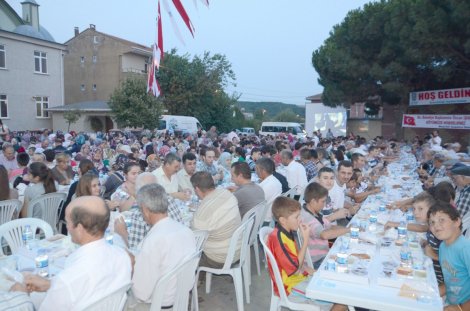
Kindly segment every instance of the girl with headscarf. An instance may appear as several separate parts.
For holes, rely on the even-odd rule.
[[[218,160],[219,175],[220,174],[224,176],[221,180],[221,184],[229,184],[231,181],[231,172],[232,156],[231,154],[227,152],[223,152],[220,156]]]

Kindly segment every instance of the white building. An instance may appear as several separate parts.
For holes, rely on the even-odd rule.
[[[55,42],[51,35],[44,28],[39,25],[38,4],[33,0],[22,1],[22,19],[4,0],[0,0],[0,119],[12,130],[35,130],[43,128],[52,128],[52,120],[51,115],[46,109],[51,107],[60,106],[64,104],[63,57],[66,46]]]

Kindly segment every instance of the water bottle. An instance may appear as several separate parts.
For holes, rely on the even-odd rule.
[[[406,214],[406,218],[407,222],[413,222],[415,220],[413,212],[411,209],[409,209]]]
[[[343,247],[341,247],[339,252],[337,254],[336,261],[338,272],[345,272],[347,271],[348,257],[347,250]]]
[[[48,260],[48,256],[45,249],[39,249],[37,255],[35,259],[35,263],[37,271],[37,274],[42,277],[47,277],[49,274],[49,269],[48,265],[49,261]]]
[[[31,250],[32,248],[31,242],[33,239],[33,233],[31,228],[30,225],[25,225],[24,229],[22,233],[22,237],[23,243],[28,250]]]
[[[400,265],[407,268],[411,267],[412,263],[411,262],[411,252],[408,246],[408,244],[406,241],[402,246],[400,250]]]
[[[401,240],[406,240],[407,234],[407,225],[405,221],[401,221],[398,227],[397,226],[398,232],[398,239]]]
[[[105,239],[108,244],[113,245],[113,234],[110,230],[109,227],[107,230],[106,228],[105,235]]]
[[[353,239],[357,240],[359,237],[359,227],[356,221],[351,224],[350,231],[350,235],[352,240]]]

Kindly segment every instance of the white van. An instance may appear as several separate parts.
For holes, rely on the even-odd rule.
[[[203,129],[200,123],[197,118],[189,116],[167,115],[162,115],[159,123],[159,127],[157,129],[158,134],[164,133],[179,134],[186,134],[184,133],[196,134],[199,128]]]
[[[271,135],[274,136],[284,133],[290,133],[299,138],[306,138],[306,133],[301,124],[293,122],[263,122],[260,129],[259,134],[261,136]]]

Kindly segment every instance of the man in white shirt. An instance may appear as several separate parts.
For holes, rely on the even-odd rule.
[[[186,258],[196,251],[196,244],[194,234],[189,228],[178,222],[168,217],[168,208],[169,204],[167,195],[163,187],[157,184],[150,184],[142,187],[137,194],[137,199],[143,216],[146,222],[152,227],[143,241],[142,248],[135,258],[134,272],[132,280],[133,284],[132,289],[133,297],[140,303],[135,306],[135,310],[149,310],[155,286],[162,276],[169,272]],[[165,292],[162,304],[164,308],[169,308],[173,305],[176,292],[176,279],[173,279],[169,284]],[[188,282],[188,288],[184,289],[179,288],[177,289],[190,291],[192,282]]]
[[[338,162],[338,167],[335,180],[333,187],[329,192],[329,195],[331,199],[333,210],[338,210],[343,208],[347,208],[351,215],[355,214],[359,206],[355,206],[345,201],[345,197],[346,185],[349,181],[353,175],[353,171],[352,162],[345,160]],[[340,224],[345,225],[347,224],[347,220],[343,221],[339,221]]]
[[[2,153],[0,156],[0,165],[2,165],[9,171],[16,169],[18,169],[18,164],[16,159],[16,155],[15,151],[13,147],[10,143],[4,143],[2,146]]]
[[[181,164],[181,160],[176,154],[172,153],[168,153],[164,158],[163,165],[151,173],[156,176],[158,184],[160,184],[170,196],[182,200],[189,200],[189,196],[183,192],[178,192],[178,182],[177,173],[180,169]]]
[[[29,275],[25,277],[25,284],[28,291],[46,292],[46,295],[38,310],[83,310],[86,306],[103,298],[131,282],[131,260],[127,253],[121,248],[108,244],[103,237],[110,220],[110,212],[101,198],[93,196],[83,196],[72,201],[66,208],[65,217],[69,234],[73,242],[81,246],[67,258],[63,270],[49,280],[36,275]]]
[[[286,174],[286,178],[290,189],[297,187],[297,194],[301,194],[307,185],[308,183],[305,167],[299,163],[294,160],[292,152],[288,150],[283,150],[281,153],[281,160],[282,164],[287,168],[285,170]]]
[[[194,193],[194,189],[190,181],[191,176],[195,173],[197,160],[196,155],[190,152],[188,152],[183,155],[182,160],[183,164],[183,168],[179,170],[177,174],[178,188],[179,191],[182,192],[189,189],[193,195]]]
[[[432,150],[438,151],[442,150],[441,143],[442,145],[442,139],[439,135],[439,134],[438,130],[434,130],[432,133],[432,137],[429,142]]]
[[[275,163],[269,158],[260,158],[256,163],[256,172],[261,181],[259,185],[263,190],[265,194],[265,198],[268,206],[268,211],[265,217],[265,222],[271,222],[272,218],[272,213],[271,209],[273,201],[282,194],[282,186],[278,179],[272,175],[275,168]]]

